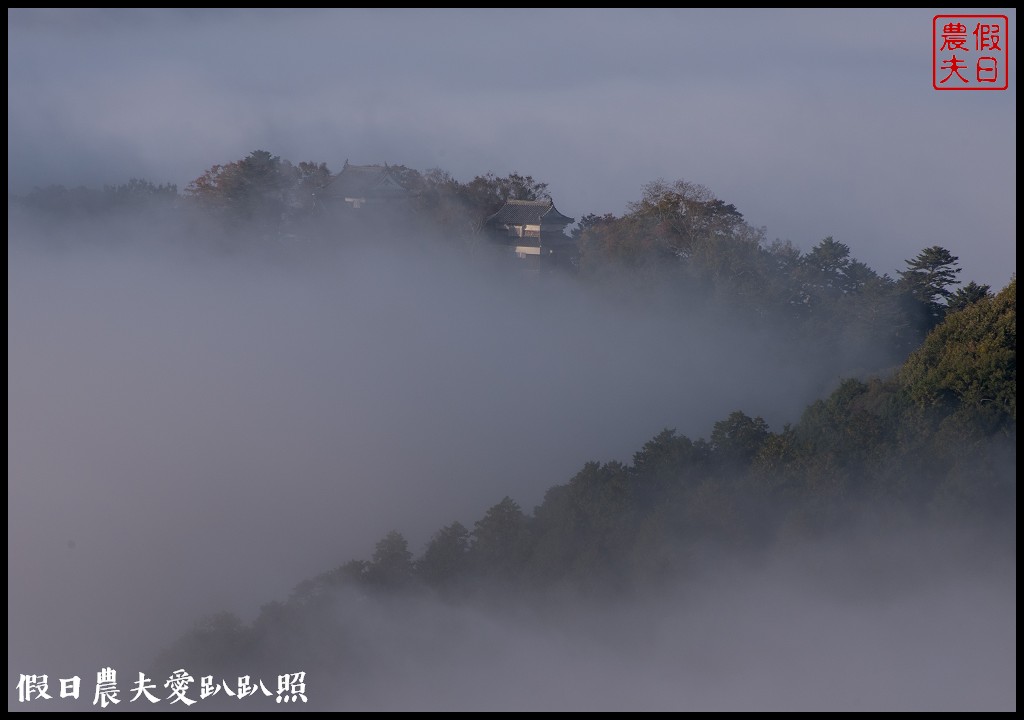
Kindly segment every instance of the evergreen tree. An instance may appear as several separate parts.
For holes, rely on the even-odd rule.
[[[921,305],[925,315],[928,330],[940,323],[944,317],[947,309],[946,303],[953,293],[949,288],[958,282],[956,277],[961,271],[957,264],[959,258],[940,246],[932,246],[923,250],[912,260],[907,260],[908,269],[899,272],[904,290]]]

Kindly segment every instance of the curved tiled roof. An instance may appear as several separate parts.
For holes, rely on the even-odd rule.
[[[346,163],[341,172],[330,181],[324,188],[321,194],[328,197],[344,198],[349,197],[402,197],[408,195],[408,192],[391,172],[387,165],[369,165],[359,166]]]
[[[574,218],[563,215],[554,206],[551,200],[538,201],[518,200],[509,200],[501,209],[486,219],[486,224],[521,225],[550,225],[564,226],[575,222]]]

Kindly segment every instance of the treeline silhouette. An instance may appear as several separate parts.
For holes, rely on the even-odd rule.
[[[387,531],[368,560],[353,559],[297,585],[287,600],[268,603],[250,625],[228,611],[205,618],[159,657],[161,667],[237,668],[239,663],[306,663],[312,642],[327,664],[352,662],[342,638],[325,644],[316,639],[330,634],[339,599],[351,592],[380,603],[427,596],[449,603],[476,602],[505,605],[524,598],[564,591],[607,596],[627,595],[685,579],[709,551],[753,555],[779,545],[924,524],[952,528],[979,528],[1008,548],[1015,542],[1015,488],[1016,302],[1014,278],[1000,293],[951,312],[891,377],[843,382],[831,395],[810,405],[796,424],[773,433],[762,419],[737,411],[713,425],[708,438],[692,439],[666,427],[634,454],[631,462],[587,462],[567,483],[549,488],[541,504],[528,513],[511,497],[502,498],[469,527],[457,521],[439,529],[417,556],[399,530]]]
[[[852,256],[850,246],[828,236],[803,253],[788,241],[768,240],[766,230],[749,225],[735,206],[719,199],[708,188],[691,182],[654,180],[622,216],[582,214],[571,232],[577,255],[562,269],[598,293],[617,294],[690,314],[712,308],[729,310],[731,322],[774,327],[782,340],[815,339],[808,353],[846,360],[845,375],[862,377],[899,363],[951,309],[960,309],[992,294],[989,286],[971,282],[958,288],[959,259],[941,246],[926,247],[893,276],[877,272]],[[508,200],[551,199],[547,184],[516,172],[502,177],[489,172],[462,183],[441,168],[421,172],[400,164],[387,167],[408,192],[408,200],[367,211],[325,201],[322,192],[334,176],[325,162],[292,163],[261,149],[238,161],[211,166],[179,193],[176,186],[136,179],[100,190],[51,186],[9,199],[9,208],[33,218],[84,226],[104,218],[134,213],[180,231],[165,236],[237,252],[248,246],[286,245],[301,253],[303,242],[354,243],[384,235],[397,243],[404,237],[430,236],[476,258],[499,252],[482,223]]]

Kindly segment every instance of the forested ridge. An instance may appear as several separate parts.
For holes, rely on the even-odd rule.
[[[365,650],[348,627],[374,603],[385,619],[403,617],[403,628],[417,602],[511,612],[562,597],[626,599],[658,595],[659,589],[700,582],[708,565],[769,556],[775,548],[877,535],[884,543],[910,529],[929,528],[956,539],[965,528],[1010,553],[1015,543],[1016,461],[1015,387],[1015,280],[997,294],[950,314],[890,378],[845,381],[833,394],[809,406],[797,423],[773,433],[762,419],[737,411],[712,426],[709,438],[690,439],[667,427],[641,447],[628,462],[588,462],[566,483],[549,488],[541,504],[527,512],[510,496],[504,497],[469,526],[455,521],[439,529],[418,555],[397,529],[385,533],[369,559],[353,559],[297,585],[286,600],[266,603],[254,621],[246,625],[230,610],[205,617],[155,660],[162,673],[178,666],[228,676],[242,668],[313,667],[312,682],[329,685],[357,675]]]
[[[622,216],[588,213],[584,209],[562,208],[578,219],[570,231],[577,254],[570,269],[576,280],[597,291],[615,296],[639,297],[650,304],[677,305],[683,313],[710,307],[727,309],[733,320],[754,326],[777,325],[782,338],[814,338],[813,353],[847,359],[849,375],[863,375],[898,364],[951,309],[961,308],[992,293],[988,285],[960,280],[959,258],[940,246],[925,247],[892,277],[854,258],[850,245],[828,236],[803,253],[788,240],[769,240],[766,228],[750,226],[736,206],[718,198],[709,188],[691,181],[658,179],[648,183]],[[192,242],[201,249],[230,253],[269,248],[298,253],[311,244],[355,245],[387,235],[390,243],[411,245],[429,237],[474,259],[492,259],[497,252],[482,223],[508,200],[552,200],[547,183],[516,172],[501,177],[488,172],[463,183],[441,168],[422,172],[402,165],[386,166],[409,193],[409,202],[376,212],[345,211],[324,200],[322,191],[336,175],[324,162],[291,162],[259,149],[241,160],[211,166],[179,193],[177,186],[134,179],[124,184],[97,189],[48,186],[9,200],[9,209],[17,215],[54,225],[72,223],[84,238],[93,225],[143,212],[173,243]],[[102,230],[101,240],[113,234]]]

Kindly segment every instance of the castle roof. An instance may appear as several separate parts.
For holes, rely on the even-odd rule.
[[[366,198],[398,198],[407,196],[409,192],[401,183],[387,165],[353,165],[346,162],[342,170],[321,191],[322,196],[339,199]]]
[[[554,206],[553,201],[549,200],[536,201],[522,200],[509,200],[502,208],[485,220],[486,224],[513,225],[553,225],[563,227],[573,223],[576,219],[561,214]]]

